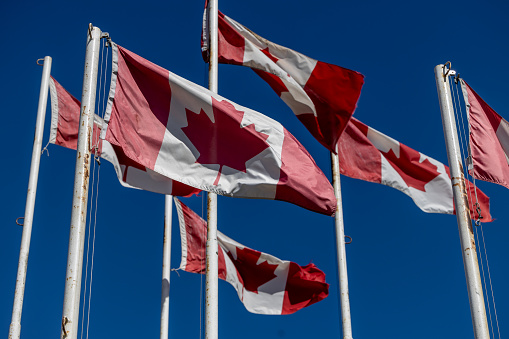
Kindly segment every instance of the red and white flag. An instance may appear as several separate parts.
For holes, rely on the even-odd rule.
[[[201,190],[174,181],[155,172],[133,161],[125,156],[120,148],[112,145],[107,141],[99,139],[100,133],[104,123],[100,117],[95,115],[94,119],[93,146],[93,152],[98,154],[102,158],[108,161],[113,165],[120,183],[125,187],[137,188],[158,193],[182,196],[189,196],[193,194],[198,194]],[[49,85],[51,102],[51,122],[49,142],[58,145],[71,149],[76,150],[77,146],[81,103],[64,88],[51,76]]]
[[[233,197],[283,200],[322,214],[331,215],[335,212],[336,201],[331,184],[306,150],[281,124],[255,111],[238,105],[204,88],[166,70],[113,43],[112,48],[113,59],[111,88],[105,119],[108,125],[102,132],[105,139],[115,146],[119,147],[128,158],[164,176],[202,190]]]
[[[443,164],[373,129],[352,117],[338,144],[338,152],[341,174],[354,178],[386,185],[397,189],[411,197],[417,206],[425,212],[434,213],[455,214],[454,208],[453,195],[449,168]],[[489,209],[489,198],[477,188],[477,196],[480,204],[482,220],[488,222],[492,221]],[[475,199],[475,188],[471,182],[466,181],[468,199],[472,218],[476,220],[478,216],[474,207]]]
[[[498,114],[462,79],[460,79],[470,125],[470,144],[471,154],[473,161],[473,176],[478,179],[498,184],[509,188],[509,123]]]
[[[219,62],[250,67],[264,80],[268,83],[271,87],[292,110],[299,119],[319,142],[331,151],[336,153],[336,145],[339,137],[345,128],[356,107],[364,80],[364,76],[357,72],[331,64],[315,60],[295,51],[268,41],[224,14],[219,13],[218,24],[218,54]],[[208,62],[209,35],[208,28],[208,11],[205,9],[202,37],[202,48],[204,59]]]
[[[329,285],[325,282],[325,274],[312,263],[302,267],[293,262],[281,260],[271,255],[248,248],[231,239],[218,231],[217,237],[218,243],[218,270],[219,278],[229,282],[237,291],[239,298],[249,312],[261,314],[290,314],[319,301],[327,297]],[[205,221],[175,197],[175,202],[179,218],[182,248],[182,253],[180,269],[194,273],[205,274],[207,226]]]

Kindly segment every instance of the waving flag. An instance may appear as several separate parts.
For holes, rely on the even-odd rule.
[[[261,314],[290,314],[319,301],[327,297],[329,285],[325,282],[325,274],[312,263],[302,267],[293,262],[281,260],[271,255],[248,248],[218,232],[217,236],[219,260],[218,264],[219,278],[229,282],[237,291],[238,296],[248,311]],[[205,250],[207,229],[206,222],[195,213],[191,209],[175,198],[175,202],[179,218],[182,247],[182,253],[180,269],[194,273],[205,274]]]
[[[112,44],[113,64],[111,88],[105,120],[109,126],[101,132],[109,143],[119,147],[129,159],[157,173],[195,188],[231,197],[273,199],[286,201],[319,213],[331,215],[335,212],[336,201],[331,184],[302,145],[279,123],[259,113],[236,104],[164,69],[117,45]]]
[[[509,188],[509,123],[498,114],[462,79],[460,79],[461,84],[470,124],[470,146],[473,163],[473,176],[478,179],[498,184]]]
[[[425,212],[436,213],[455,214],[449,168],[443,164],[367,126],[353,117],[338,143],[338,153],[341,174],[354,178],[386,185],[399,190],[411,197],[417,206]],[[477,188],[477,194],[484,223],[492,221],[489,209],[489,198]],[[473,205],[475,201],[474,185],[466,180],[467,191],[472,219],[477,219],[478,216]]]
[[[108,161],[113,165],[120,183],[126,187],[137,188],[158,193],[180,196],[189,196],[193,194],[198,194],[200,190],[180,183],[167,178],[131,160],[125,156],[120,148],[112,145],[107,141],[99,139],[100,133],[104,123],[100,117],[95,115],[94,123],[93,142],[94,151],[104,159]],[[50,92],[52,112],[50,134],[49,142],[58,145],[71,149],[76,150],[77,146],[81,103],[61,86],[52,76],[50,79]]]
[[[315,60],[290,49],[273,43],[259,36],[250,30],[223,14],[219,12],[218,25],[218,54],[219,62],[224,63],[247,66],[251,68],[264,80],[268,83],[271,87],[292,110],[299,119],[319,142],[331,151],[336,153],[336,145],[339,137],[345,128],[356,107],[364,80],[364,76],[357,72],[331,64]],[[205,60],[208,61],[209,36],[208,29],[208,11],[205,10],[202,38],[202,49]]]

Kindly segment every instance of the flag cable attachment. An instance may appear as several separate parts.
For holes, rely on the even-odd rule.
[[[472,190],[468,189],[468,197],[469,201],[476,201],[472,205],[475,209],[477,216],[474,222],[475,235],[477,244],[480,244],[479,239],[479,233],[481,233],[482,242],[482,246],[484,253],[484,260],[480,250],[479,257],[481,265],[482,278],[485,292],[485,296],[488,306],[488,313],[492,336],[495,337],[492,315],[488,293],[486,280],[489,281],[491,296],[491,302],[493,305],[493,311],[499,339],[501,338],[499,324],[496,309],[494,295],[485,242],[482,225],[482,210],[479,202],[475,177],[473,174],[474,164],[469,143],[470,123],[468,114],[469,108],[469,104],[464,100],[466,108],[465,114],[461,108],[460,97],[458,89],[458,84],[461,78],[459,73],[452,71],[451,75],[454,75],[454,92],[451,88],[451,92],[455,108],[454,110],[457,117],[460,133],[460,140],[462,156],[466,164],[463,168],[465,178],[472,172],[473,197]],[[465,128],[464,115],[466,115],[468,130]],[[486,279],[484,264],[485,259],[488,279]],[[469,188],[470,182],[466,179],[465,185]],[[444,68],[444,75],[450,74],[450,68],[446,73]],[[451,61],[444,64],[451,66]],[[466,149],[467,154],[464,154]],[[461,120],[461,126],[459,122]],[[453,87],[452,82],[451,87]]]

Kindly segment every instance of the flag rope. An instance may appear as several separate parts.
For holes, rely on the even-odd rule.
[[[482,225],[482,211],[478,199],[475,177],[471,174],[475,200],[475,205],[478,217],[475,221],[475,234],[477,243],[479,244],[478,227],[480,228],[483,240],[482,245],[484,253],[484,261],[481,250],[478,254],[481,265],[482,279],[485,292],[483,292],[485,298],[488,305],[488,311],[492,336],[495,337],[491,308],[491,303],[493,303],[494,314],[496,327],[500,338],[500,332],[497,313],[496,310],[493,290],[490,271],[489,270],[488,260]],[[468,160],[472,160],[472,166],[474,166],[469,144],[468,132],[470,131],[470,120],[467,118],[468,133],[466,128],[463,115],[467,115],[467,112],[463,113],[458,88],[459,74],[454,78],[455,82],[454,91],[451,89],[452,96],[455,108],[455,114],[459,117],[458,121],[461,121],[460,132],[460,140],[462,156],[464,161],[467,162],[463,167],[465,177],[468,177],[469,173]],[[488,294],[484,264],[485,259],[486,263],[491,294],[491,302]],[[469,198],[472,202],[472,194],[470,190],[468,190]],[[465,148],[467,151],[467,156],[465,156]],[[470,183],[466,183],[466,185],[470,185]],[[451,87],[453,86],[451,82]]]
[[[467,178],[469,177],[468,166],[471,152],[470,151],[468,133],[466,127],[465,129],[464,114],[462,108],[461,109],[460,96],[458,90],[458,86],[459,74],[454,78],[455,82],[454,91],[452,82],[451,85],[451,91],[455,109],[454,110],[459,127],[460,133],[460,146],[462,157],[462,162],[464,177]],[[478,215],[475,225],[478,226],[481,224],[482,214],[481,216],[482,211],[479,203],[475,179],[472,175],[472,183],[474,190],[475,202],[472,206],[476,206],[476,211]],[[473,201],[470,189],[469,188],[468,193],[469,201]],[[466,186],[470,187],[470,182],[466,181]],[[467,126],[469,127],[468,123],[467,119]]]
[[[203,322],[203,318],[205,314],[204,309],[205,306],[203,302],[204,297],[203,296],[204,284],[203,279],[205,275],[206,274],[200,274],[200,316],[199,314],[200,321],[199,334],[199,338],[202,338]],[[202,192],[201,195],[201,215],[200,217],[204,220],[205,220],[204,216],[204,212],[205,200],[206,195]],[[201,271],[204,272],[205,270],[205,265],[202,261]],[[206,251],[206,242],[204,242],[203,245],[203,250]],[[204,234],[204,238],[206,239],[207,235],[208,234]],[[207,228],[204,228],[206,229],[202,232],[207,232]]]
[[[470,126],[469,121],[467,116],[467,124],[464,121],[464,116],[466,113],[466,111],[464,115],[460,101],[460,97],[458,89],[459,73],[455,78],[455,91],[451,91],[454,102],[455,110],[455,114],[459,117],[458,121],[461,121],[461,126],[460,130],[461,134],[461,150],[463,158],[465,162],[463,165],[464,176],[468,178],[469,172],[468,173],[470,161],[472,160],[470,148],[469,143],[469,136]],[[478,217],[475,223],[476,227],[477,226],[481,225],[481,219],[483,218],[481,214],[482,212],[479,202],[477,192],[477,188],[474,176],[471,176],[474,189],[475,199],[476,212],[478,213]],[[465,127],[465,124],[468,126],[468,131]],[[465,149],[467,150],[467,154],[465,154]],[[472,199],[471,195],[469,198]],[[451,83],[451,87],[453,86]]]
[[[492,300],[495,318],[495,321],[499,339],[501,338],[500,330],[499,326],[498,317],[496,309],[495,301],[492,283],[491,277],[488,260],[483,231],[482,225],[480,228],[480,232],[482,237],[483,249],[484,250],[487,269],[488,275],[488,280],[490,284],[491,300]],[[476,229],[476,237],[478,237],[477,227]],[[479,242],[479,240],[476,241]]]
[[[99,138],[97,138],[97,142],[92,146],[94,159],[92,170],[91,200],[95,200],[94,205],[90,208],[88,221],[87,250],[87,256],[85,268],[85,286],[84,290],[81,326],[81,338],[83,338],[84,331],[85,309],[87,309],[86,324],[86,338],[88,339],[89,335],[90,316],[93,275],[94,260],[98,204],[100,171],[99,142]],[[99,97],[97,101],[97,110],[100,114],[101,117],[104,117],[105,107],[105,102],[106,74],[108,66],[108,45],[105,43],[101,51],[99,86]],[[92,251],[90,255],[90,237],[93,230],[92,247]],[[95,174],[97,171],[97,184],[95,181]],[[90,270],[90,278],[88,281],[88,273]],[[92,222],[92,211],[94,214],[94,218]],[[104,50],[106,50],[106,57],[104,57]],[[101,97],[101,89],[103,89],[103,94]],[[89,265],[89,257],[90,259],[90,268]],[[87,289],[88,291],[88,300],[87,297]]]
[[[81,327],[81,338],[83,338],[83,330],[85,318],[85,311],[87,304],[89,309],[89,304],[86,302],[87,298],[87,290],[89,290],[87,283],[87,280],[90,283],[88,280],[89,265],[90,251],[90,234],[91,232],[90,225],[92,213],[94,206],[88,210],[89,212],[88,223],[86,229],[88,233],[87,236],[87,249],[86,253],[85,274],[85,283],[84,294],[83,298],[84,300],[82,308]],[[93,162],[92,167],[92,178],[91,193],[90,193],[92,200],[95,192],[95,180],[96,164],[97,163]],[[88,320],[87,322],[87,328],[88,326]],[[95,231],[95,226],[94,229]],[[94,238],[95,240],[95,235]],[[88,333],[88,328],[87,331]]]
[[[478,210],[479,219],[476,221],[475,225],[479,227],[482,238],[482,245],[486,262],[487,271],[488,275],[488,279],[490,286],[491,298],[491,302],[493,306],[495,321],[499,339],[501,338],[497,312],[496,309],[495,301],[492,282],[487,253],[486,246],[482,224],[481,219],[481,209],[478,202],[477,195],[477,190],[476,185],[475,176],[472,175],[472,181],[474,186],[474,190],[476,199],[476,207]],[[486,292],[486,298],[488,302],[489,306],[488,308],[490,317],[490,324],[492,328],[492,334],[494,338],[495,336],[492,323],[491,312],[490,300],[488,294],[484,270],[484,264],[481,265],[483,276],[483,281],[485,286]],[[475,165],[473,159],[471,155],[470,145],[468,143],[468,150],[469,158],[471,162],[472,166],[472,170]],[[479,239],[477,227],[475,227],[475,231],[477,243],[479,243]],[[468,116],[467,117],[468,132],[470,130],[470,120]],[[481,264],[482,262],[482,256],[480,252],[479,255],[481,258]],[[467,113],[465,111],[465,116]],[[461,110],[461,104],[460,107]]]
[[[98,202],[99,192],[100,166],[99,145],[99,138],[97,138],[97,143],[98,144],[94,145],[95,151],[95,159],[98,165],[97,170],[97,179],[94,212],[93,237],[92,246],[90,277],[89,296],[88,303],[87,326],[87,332],[86,338],[88,339],[89,335],[90,314],[91,304],[93,273],[94,261],[96,232],[97,218]],[[98,109],[101,102],[102,104],[102,108],[100,111],[99,108],[101,118],[104,118],[106,106],[106,82],[107,76],[109,47],[108,40],[104,40],[104,44],[102,49],[101,62],[100,80],[99,95],[99,100],[97,101]],[[102,59],[103,54],[106,49],[106,57]],[[100,92],[102,86],[103,92],[102,98]]]
[[[468,166],[464,163],[468,158],[465,153],[465,149],[469,150],[467,134],[463,116],[463,111],[461,108],[459,94],[457,89],[458,79],[458,74],[454,80],[454,85],[451,83],[450,85],[454,108],[454,112],[457,120],[460,133],[460,149],[462,157],[463,175],[468,179]],[[483,298],[488,302],[488,312],[491,331],[493,335],[493,326],[491,314],[491,308],[489,305],[489,301],[486,289],[486,279],[485,279],[483,262],[481,253],[477,253],[481,265],[483,292]],[[478,215],[475,225],[478,226],[481,222],[482,217],[479,213],[480,209],[478,201],[476,184],[475,183],[475,178],[473,178],[473,183],[474,190],[476,211]],[[469,201],[473,201],[472,192],[468,188],[468,197]],[[470,183],[464,183],[470,188]],[[477,235],[477,230],[475,230],[475,231]]]

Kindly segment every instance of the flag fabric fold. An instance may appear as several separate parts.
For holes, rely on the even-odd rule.
[[[108,142],[99,138],[104,122],[97,114],[94,118],[93,145],[92,151],[112,164],[116,172],[120,184],[125,187],[141,189],[158,193],[180,196],[189,196],[194,194],[198,194],[200,190],[172,180],[148,169],[140,164],[133,161],[126,157],[119,147],[112,145]],[[58,145],[71,149],[76,150],[77,146],[81,103],[64,88],[51,76],[49,84],[51,103],[51,122],[49,142]]]
[[[470,132],[470,148],[473,161],[473,166],[472,175],[477,179],[498,184],[503,186],[509,189],[509,123],[490,107],[463,79],[460,79],[464,99],[469,120]]]
[[[417,206],[425,212],[451,214],[455,214],[452,188],[449,168],[443,164],[375,130],[352,117],[338,144],[338,154],[341,174],[354,178],[386,185],[397,189],[411,197]],[[477,188],[477,196],[481,211],[482,221],[487,222],[492,221],[489,209],[489,198]],[[473,184],[466,179],[467,195],[472,219],[478,218],[475,206],[476,192]]]
[[[106,141],[120,148],[129,159],[157,173],[195,188],[231,197],[270,199],[286,201],[319,213],[331,215],[335,212],[336,201],[331,184],[302,145],[279,123],[259,113],[236,104],[202,87],[172,73],[113,43],[112,48],[113,59],[111,88],[105,118],[108,128],[103,128],[102,135]]]
[[[268,83],[271,87],[292,110],[298,118],[318,141],[332,152],[336,153],[336,145],[339,137],[345,128],[356,107],[364,80],[364,76],[357,72],[331,64],[315,60],[295,51],[268,41],[224,14],[219,13],[218,22],[218,62],[250,67],[264,80]],[[208,13],[205,9],[202,37],[202,48],[204,59],[208,61],[209,48]]]
[[[218,231],[217,237],[218,243],[218,268],[219,278],[229,282],[236,290],[239,298],[249,312],[261,314],[290,314],[326,298],[328,294],[328,285],[325,281],[325,274],[312,263],[305,266],[300,266],[293,262],[281,260],[271,255],[248,248],[231,239]],[[206,260],[205,250],[207,234],[206,222],[188,207],[175,197],[175,202],[179,219],[182,247],[182,252],[180,269],[194,273],[205,274]]]

